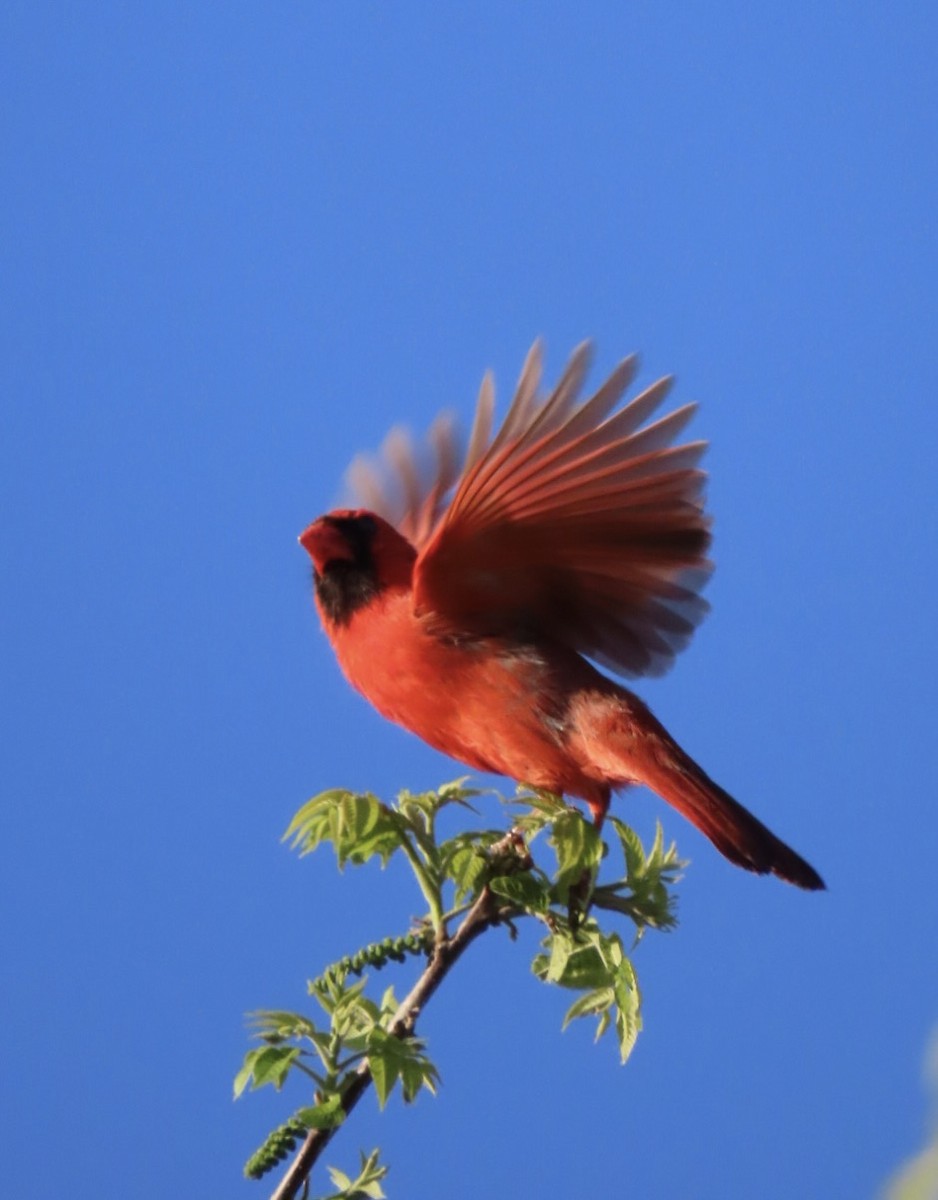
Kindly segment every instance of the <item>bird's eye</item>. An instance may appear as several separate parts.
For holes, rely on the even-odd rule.
[[[377,529],[377,524],[375,518],[370,514],[365,513],[358,518],[358,526],[362,533],[369,537],[373,536]]]

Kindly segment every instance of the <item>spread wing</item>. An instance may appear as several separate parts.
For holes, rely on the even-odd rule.
[[[396,427],[389,432],[377,456],[358,455],[346,471],[346,482],[356,502],[389,521],[417,548],[425,545],[446,509],[460,472],[464,449],[453,418],[450,414],[441,414],[429,429],[426,447],[416,447],[407,430]]]
[[[414,578],[415,605],[442,633],[550,638],[626,676],[664,673],[708,609],[699,594],[712,568],[705,555],[711,538],[701,496],[706,476],[698,465],[707,443],[698,441],[673,445],[696,409],[689,404],[648,425],[647,421],[669,392],[670,379],[660,379],[623,407],[619,403],[636,370],[635,357],[624,360],[589,400],[578,399],[589,361],[589,345],[577,348],[553,391],[545,398],[540,394],[541,352],[537,342],[526,360],[512,404],[501,427],[492,435],[494,392],[489,375],[484,381],[463,467],[451,423],[437,423],[430,435],[436,462],[421,473],[417,452],[396,432],[385,446],[385,455],[397,476],[397,512],[386,477],[356,466],[352,477],[365,504],[392,520],[419,549]]]

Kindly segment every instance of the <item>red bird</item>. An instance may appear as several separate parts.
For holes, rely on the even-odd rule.
[[[814,869],[705,774],[634,694],[596,670],[590,659],[623,677],[666,672],[708,608],[698,594],[708,575],[709,522],[700,499],[706,474],[698,467],[706,442],[672,444],[695,410],[690,404],[646,425],[672,383],[662,378],[620,409],[619,400],[636,371],[635,357],[625,360],[589,400],[577,400],[589,361],[589,345],[578,347],[552,394],[540,397],[541,355],[536,343],[525,363],[512,404],[500,429],[492,436],[494,391],[490,375],[484,378],[469,446],[460,469],[450,422],[439,420],[430,433],[436,459],[432,473],[423,472],[405,436],[394,431],[385,445],[386,468],[354,463],[350,479],[367,507],[332,511],[313,522],[299,538],[313,561],[316,603],[326,632],[349,681],[385,716],[471,767],[584,800],[600,826],[614,791],[635,783],[647,785],[691,821],[733,863],[760,874],[771,873],[808,890],[825,887]]]

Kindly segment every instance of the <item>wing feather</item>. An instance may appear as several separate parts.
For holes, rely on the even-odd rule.
[[[466,455],[465,470],[473,466],[482,456],[490,445],[495,399],[494,380],[491,371],[487,371],[484,375],[477,404],[473,426]]]
[[[525,361],[511,405],[500,428],[493,433],[494,387],[490,373],[483,380],[467,451],[461,456],[452,423],[435,426],[430,435],[435,457],[428,471],[410,441],[393,432],[383,448],[384,467],[355,461],[349,479],[366,504],[395,523],[420,551],[414,574],[414,603],[435,630],[456,634],[550,639],[592,658],[619,675],[664,673],[708,610],[700,593],[709,575],[709,521],[702,506],[706,475],[699,465],[707,443],[698,440],[676,444],[697,408],[689,403],[649,423],[671,389],[671,378],[660,379],[618,408],[638,366],[635,355],[623,360],[590,398],[579,400],[592,353],[588,342],[577,347],[551,394],[541,397],[542,348],[536,341]]]
[[[427,439],[433,461],[428,462],[425,454],[418,453],[408,432],[397,427],[390,431],[375,459],[364,455],[357,456],[346,471],[346,487],[361,506],[384,517],[416,546],[425,544],[449,502],[451,491],[460,473],[461,445],[452,415],[442,413],[432,424]],[[479,442],[490,435],[492,395],[489,402],[489,425],[479,422]]]

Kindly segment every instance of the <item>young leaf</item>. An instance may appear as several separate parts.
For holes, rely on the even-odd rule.
[[[340,869],[349,861],[358,866],[376,854],[380,856],[383,864],[401,845],[401,833],[394,813],[369,793],[356,793],[340,788],[321,793],[309,801],[297,812],[284,835],[302,855],[310,854],[324,842],[332,842]]]
[[[396,1062],[392,1059],[376,1051],[369,1060],[369,1065],[379,1104],[379,1108],[384,1109],[397,1079],[398,1070]]]
[[[616,973],[616,980],[613,987],[616,1004],[616,1030],[619,1043],[620,1061],[624,1064],[633,1048],[641,1027],[640,1002],[640,994],[635,973],[628,959],[623,959]]]
[[[431,817],[448,805],[457,804],[473,812],[477,811],[468,802],[468,798],[485,794],[485,790],[465,786],[468,775],[461,778],[442,785],[437,789],[419,793],[413,793],[407,789],[402,789],[397,796],[397,806],[400,811],[410,813],[419,812]]]
[[[563,928],[558,928],[548,936],[542,944],[547,948],[549,954],[537,956],[534,963],[535,974],[544,981],[556,983],[564,987],[578,990],[603,986],[610,982],[610,965],[604,937],[594,921],[590,920],[579,929],[575,936]]]
[[[586,992],[571,1005],[564,1017],[562,1027],[564,1031],[574,1019],[587,1016],[598,1015],[612,1006],[615,1001],[615,993],[611,987],[603,987]]]
[[[353,1181],[343,1172],[333,1167],[328,1168],[333,1185],[341,1189],[338,1192],[322,1200],[385,1200],[385,1194],[380,1185],[380,1181],[386,1176],[388,1168],[378,1164],[378,1150],[374,1150],[367,1158],[360,1151],[361,1169],[357,1178]]]
[[[413,1037],[397,1037],[380,1028],[376,1028],[368,1035],[367,1044],[369,1064],[381,1108],[385,1106],[396,1082],[400,1077],[404,1101],[410,1103],[424,1086],[434,1095],[439,1079],[437,1069],[424,1053],[422,1042]]]
[[[545,977],[550,982],[558,983],[562,981],[571,957],[576,950],[571,936],[565,932],[559,931],[548,939],[549,943],[549,960]]]
[[[369,1033],[379,1021],[381,1015],[379,1007],[368,997],[363,994],[368,981],[367,977],[363,977],[348,989],[334,1009],[332,1017],[332,1026],[333,1032],[346,1039],[357,1035]]]
[[[626,865],[627,876],[631,877],[640,874],[644,867],[646,860],[645,852],[640,839],[634,830],[616,817],[610,815],[607,820],[614,828],[619,838]]]
[[[347,1196],[352,1183],[350,1177],[337,1168],[329,1166],[327,1169],[329,1173],[332,1183],[342,1190],[335,1196],[324,1199],[326,1200],[340,1200],[340,1197]]]
[[[440,847],[440,869],[443,877],[452,880],[455,886],[455,903],[460,904],[468,897],[475,897],[481,889],[489,871],[489,863],[484,848],[499,839],[494,831],[481,832],[468,831],[445,841]]]
[[[569,809],[562,796],[542,789],[538,789],[519,784],[517,788],[514,803],[526,807],[529,811],[520,818],[517,823],[525,826],[532,832],[536,832],[553,822],[562,813]]]
[[[383,865],[401,844],[401,835],[394,813],[370,794],[346,795],[341,803],[339,828],[336,840],[336,851],[340,868],[348,861],[360,866],[373,855],[379,854]]]
[[[535,959],[534,971],[541,979],[584,992],[567,1010],[563,1024],[565,1029],[573,1019],[588,1016],[598,1016],[597,1040],[603,1035],[614,1017],[621,1061],[625,1063],[641,1027],[639,990],[633,967],[623,950],[620,938],[615,934],[605,934],[591,918],[578,932],[575,939],[564,931],[556,931],[544,942],[551,954],[541,954]]]
[[[597,829],[576,810],[568,809],[556,817],[552,825],[549,840],[556,854],[558,867],[557,878],[558,887],[575,882],[586,872],[594,870],[599,864],[605,851]]]
[[[550,885],[528,872],[511,875],[495,877],[489,881],[490,890],[508,901],[524,912],[534,914],[543,914],[548,911],[550,903]]]
[[[257,1010],[248,1014],[248,1021],[254,1036],[271,1041],[302,1037],[310,1039],[314,1038],[317,1032],[314,1022],[301,1014],[285,1010]]]
[[[646,926],[666,930],[676,925],[675,901],[668,890],[677,880],[686,864],[679,858],[674,843],[665,849],[661,824],[657,823],[655,839],[647,856],[635,832],[612,816],[610,822],[618,834],[626,863],[627,878],[617,884],[604,886],[594,893],[593,902],[596,906],[625,912],[635,923],[641,933]],[[632,894],[624,898],[616,894],[626,887]]]
[[[438,1085],[440,1081],[438,1072],[434,1064],[424,1057],[420,1056],[403,1060],[400,1067],[400,1075],[402,1096],[405,1103],[413,1103],[422,1088],[428,1090],[432,1095],[436,1095]]]
[[[295,814],[283,836],[284,841],[293,838],[293,849],[298,849],[302,855],[312,853],[324,840],[333,840],[335,835],[338,809],[344,799],[353,794],[345,789],[333,789],[321,793],[307,801]]]
[[[336,1093],[332,1093],[316,1105],[299,1109],[293,1118],[308,1129],[328,1129],[338,1127],[344,1120],[346,1115],[342,1107],[340,1096]]]
[[[233,1085],[233,1096],[236,1100],[244,1091],[249,1082],[253,1078],[254,1063],[257,1056],[260,1052],[260,1048],[255,1047],[248,1050],[244,1057],[242,1065],[235,1077]]]
[[[295,1060],[302,1053],[298,1047],[275,1045],[256,1048],[247,1052],[242,1067],[235,1078],[234,1087],[235,1099],[241,1094],[249,1081],[253,1090],[269,1083],[280,1089]]]

